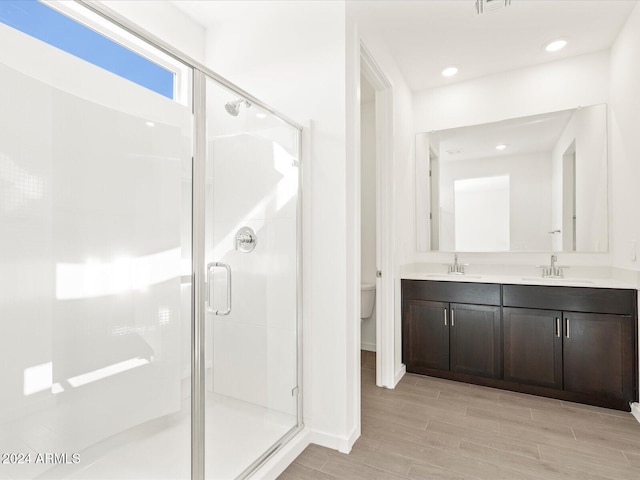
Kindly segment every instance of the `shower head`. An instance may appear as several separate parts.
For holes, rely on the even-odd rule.
[[[237,116],[239,113],[240,106],[244,103],[247,108],[251,106],[251,102],[241,99],[239,99],[234,101],[228,102],[225,105],[225,109],[229,114],[233,116]]]

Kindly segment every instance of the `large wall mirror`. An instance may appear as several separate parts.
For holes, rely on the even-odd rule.
[[[424,251],[497,252],[512,251],[602,252],[608,251],[607,164],[607,118],[606,105],[590,106],[491,123],[418,134],[416,138],[416,164],[418,180],[418,249]]]

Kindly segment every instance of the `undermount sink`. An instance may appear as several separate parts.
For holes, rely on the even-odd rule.
[[[561,278],[539,277],[522,277],[522,281],[541,282],[556,283],[563,284],[561,283],[583,284],[593,284],[594,282],[590,280],[569,278]]]

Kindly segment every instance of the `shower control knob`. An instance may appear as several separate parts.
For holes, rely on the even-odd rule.
[[[257,242],[257,237],[254,231],[249,227],[246,226],[239,229],[235,237],[235,250],[246,253],[253,251],[255,249]]]

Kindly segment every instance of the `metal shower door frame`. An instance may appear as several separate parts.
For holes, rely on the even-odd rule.
[[[193,278],[192,301],[192,378],[198,381],[192,381],[192,480],[204,480],[205,444],[205,337],[206,300],[208,292],[204,290],[206,280],[205,235],[206,209],[205,195],[206,187],[206,155],[207,151],[206,118],[206,85],[207,79],[214,81],[240,96],[263,108],[295,128],[297,133],[298,183],[296,210],[297,217],[296,234],[297,260],[296,277],[296,360],[297,385],[294,389],[297,398],[296,425],[285,434],[262,455],[244,469],[236,480],[242,480],[248,478],[267,460],[285,445],[304,428],[302,411],[303,407],[302,394],[302,201],[302,128],[288,120],[261,102],[227,81],[221,82],[209,72],[193,67],[194,137],[194,149],[192,187],[192,216],[193,220],[192,255]]]

